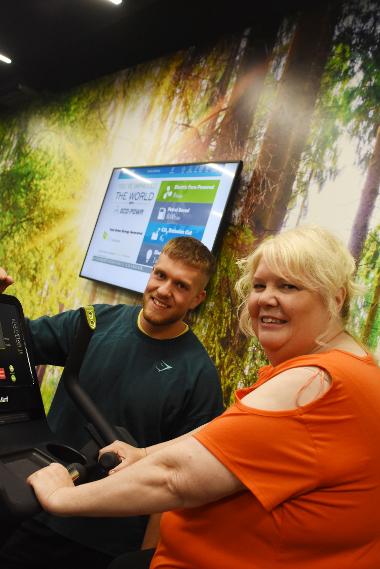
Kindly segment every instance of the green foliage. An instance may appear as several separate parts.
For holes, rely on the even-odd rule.
[[[52,400],[56,391],[59,380],[63,370],[63,368],[50,366],[47,366],[42,384],[41,385],[41,392],[45,413],[48,413]]]
[[[375,351],[379,343],[380,331],[380,311],[378,305],[379,300],[380,266],[380,226],[378,226],[370,232],[366,240],[356,277],[357,282],[364,287],[364,294],[353,301],[351,311],[350,328],[371,350]]]
[[[3,118],[0,122],[0,220],[0,262],[15,279],[16,283],[8,291],[17,296],[22,303],[26,315],[33,318],[45,314],[54,314],[64,309],[75,306],[76,294],[73,279],[77,277],[83,256],[82,244],[78,243],[78,228],[81,213],[83,189],[86,185],[90,165],[103,150],[107,140],[108,132],[105,123],[108,107],[113,98],[110,81],[96,88],[83,87],[48,104],[35,105],[16,117]],[[42,388],[44,404],[48,408],[60,371],[50,369]]]
[[[22,285],[24,298],[36,298],[36,292],[44,289],[46,278],[51,272],[51,267],[60,251],[64,241],[70,242],[70,235],[65,232],[64,227],[72,215],[76,203],[71,199],[83,182],[83,175],[74,163],[68,174],[66,170],[68,159],[61,161],[59,156],[42,145],[38,145],[29,133],[15,128],[13,139],[13,158],[4,165],[0,174],[1,215],[0,244],[0,258],[8,270],[14,274]],[[34,314],[33,310],[27,314]]]
[[[338,173],[338,161],[339,143],[343,134],[349,135],[357,144],[357,162],[365,171],[370,158],[377,127],[380,122],[380,17],[377,3],[366,0],[352,0],[343,3],[343,12],[335,33],[334,44],[325,70],[312,124],[310,136],[304,152],[303,161],[297,177],[297,193],[306,193],[311,180],[315,180],[321,189],[327,180],[335,178]]]

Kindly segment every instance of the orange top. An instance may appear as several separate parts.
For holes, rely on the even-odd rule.
[[[237,391],[235,404],[194,436],[244,483],[247,490],[202,507],[165,513],[161,525],[161,540],[150,569],[349,569],[375,569],[380,567],[380,370],[370,356],[360,357],[338,350],[328,352],[294,358],[275,367],[269,366],[262,368],[259,381],[254,387]],[[320,399],[292,411],[266,411],[250,408],[240,401],[246,394],[281,371],[300,366],[318,366],[326,370],[332,378],[331,387]]]

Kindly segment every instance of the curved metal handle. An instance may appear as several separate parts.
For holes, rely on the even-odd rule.
[[[80,308],[80,317],[79,326],[74,341],[73,346],[68,356],[61,378],[63,380],[65,387],[71,398],[88,421],[93,425],[103,441],[105,446],[121,438],[119,434],[103,415],[90,397],[79,384],[78,377],[87,348],[96,327],[96,318],[93,306],[92,307]],[[127,432],[125,442],[137,447],[136,440]]]

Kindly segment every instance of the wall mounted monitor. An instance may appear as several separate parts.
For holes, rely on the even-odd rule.
[[[231,161],[227,162],[174,164],[164,165],[114,168],[105,195],[79,276],[137,292],[143,293],[153,266],[166,242],[171,238],[183,236],[191,236],[203,242],[210,250],[214,251],[234,186],[242,167],[242,161]]]

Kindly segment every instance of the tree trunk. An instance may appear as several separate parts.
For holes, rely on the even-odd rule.
[[[253,229],[255,236],[259,239],[280,230],[285,217],[302,152],[308,136],[311,119],[318,94],[325,65],[329,54],[338,11],[335,7],[316,5],[312,10],[308,9],[301,14],[290,47],[274,105],[248,189],[243,218]]]
[[[201,105],[206,109],[204,114],[195,121],[191,115],[194,108],[196,110],[199,105],[200,93],[187,86],[188,95],[186,100],[190,102],[190,106],[187,110],[187,117],[186,122],[182,124],[187,130],[182,142],[182,149],[178,159],[189,161],[195,161],[208,160],[210,153],[210,142],[214,136],[215,126],[222,111],[224,102],[229,84],[233,75],[239,50],[240,42],[240,38],[233,37],[229,42],[221,42],[217,48],[219,55],[218,59],[211,63],[204,62],[208,69],[204,74],[208,82]],[[222,66],[223,71],[216,83],[213,78],[219,76],[219,70]],[[198,80],[201,87],[204,82],[201,75]],[[195,107],[193,106],[194,100],[198,103]]]
[[[220,121],[221,114],[225,111],[228,88],[236,73],[236,67],[239,56],[242,50],[244,51],[244,33],[242,38],[227,38],[229,49],[228,59],[225,64],[223,72],[212,93],[208,106],[210,110],[206,118],[207,124],[203,137],[203,145],[207,153],[206,155],[211,157],[211,146],[217,135],[217,126]]]
[[[352,254],[357,261],[359,260],[362,252],[367,235],[370,221],[375,206],[376,200],[379,194],[380,180],[380,126],[378,126],[375,143],[375,147],[371,158],[368,167],[366,179],[362,191],[359,206],[355,217],[351,232],[349,247]]]
[[[219,160],[239,159],[243,157],[249,132],[252,126],[257,106],[268,70],[270,59],[281,22],[281,17],[277,14],[270,18],[266,18],[264,22],[260,22],[260,31],[255,27],[246,30],[244,39],[246,43],[244,54],[241,61],[237,77],[226,112],[220,125],[214,153],[214,159]]]
[[[166,133],[166,139],[160,141],[163,152],[170,160],[177,161],[186,161],[187,157],[182,154],[182,138],[187,139],[187,133],[181,137],[181,144],[179,147],[177,140],[173,146],[172,139],[173,132],[180,125],[186,129],[191,128],[188,104],[189,92],[195,97],[198,93],[198,84],[195,89],[192,77],[194,68],[201,58],[204,52],[204,48],[197,46],[193,46],[186,51],[182,63],[175,72],[173,78],[175,89],[170,111],[167,119],[173,127]]]

